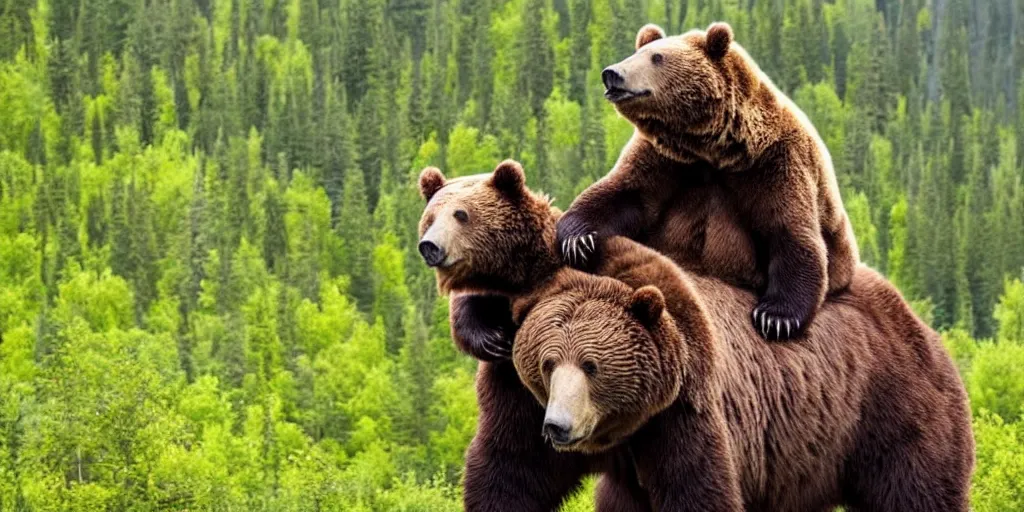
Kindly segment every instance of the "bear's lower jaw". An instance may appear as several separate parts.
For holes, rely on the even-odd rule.
[[[552,443],[552,447],[558,452],[592,454],[597,454],[605,452],[615,447],[619,443],[604,439],[598,440],[585,438],[576,441],[570,444],[558,444]]]
[[[652,92],[649,90],[645,90],[635,91],[618,87],[612,87],[605,91],[604,96],[610,101],[615,104],[619,104],[634,99],[649,96]]]
[[[559,452],[574,452],[588,454],[596,454],[604,452],[613,448],[621,442],[623,438],[610,431],[594,431],[579,437],[571,441],[559,444],[551,441],[552,447]]]

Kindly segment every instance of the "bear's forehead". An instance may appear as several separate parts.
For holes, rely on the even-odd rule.
[[[486,179],[491,175],[488,174],[473,175],[455,178],[448,180],[442,188],[437,191],[428,203],[428,207],[439,205],[454,199],[465,196],[475,191],[478,187],[485,186]]]
[[[680,35],[665,37],[651,42],[641,48],[638,52],[651,51],[661,51],[669,49],[674,49],[695,47],[701,44],[705,36],[703,32],[694,30]]]

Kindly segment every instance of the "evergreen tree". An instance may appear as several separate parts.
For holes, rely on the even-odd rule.
[[[571,45],[570,51],[569,74],[569,89],[568,94],[570,99],[582,105],[587,104],[587,77],[591,64],[591,45],[589,33],[589,29],[591,18],[591,2],[587,0],[576,0],[572,2],[570,39]],[[671,5],[666,0],[666,6]]]
[[[338,234],[342,241],[343,256],[339,259],[344,263],[343,273],[350,277],[352,294],[358,306],[365,311],[370,311],[374,304],[373,297],[374,292],[372,270],[373,243],[370,237],[372,223],[368,204],[367,193],[362,172],[351,172],[346,175],[341,211],[336,228]]]

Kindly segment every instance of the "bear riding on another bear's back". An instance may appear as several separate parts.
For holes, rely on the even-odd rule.
[[[610,174],[583,192],[559,221],[557,247],[566,261],[577,268],[592,269],[601,262],[598,239],[616,235],[626,236],[658,250],[689,270],[758,291],[761,297],[752,314],[756,329],[768,339],[786,339],[803,333],[827,295],[847,287],[859,258],[853,234],[842,203],[828,151],[806,116],[777,88],[737,43],[728,24],[714,23],[706,31],[696,30],[669,38],[655,25],[647,25],[638,32],[634,55],[602,71],[607,97],[636,130]]]

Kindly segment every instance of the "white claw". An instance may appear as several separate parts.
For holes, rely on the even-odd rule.
[[[491,349],[490,344],[485,342],[479,346],[489,355],[495,358],[500,358],[502,357],[498,354],[497,354]]]
[[[795,330],[799,330],[800,328],[800,322],[801,321],[797,320],[795,322]]]
[[[567,239],[562,241],[562,253],[563,259],[568,259],[568,254],[567,249],[569,240]]]
[[[787,333],[786,336],[788,339],[790,336],[790,321],[788,320],[785,321],[786,333]]]
[[[579,249],[578,245],[579,245],[579,238],[574,238],[571,245],[572,249],[573,257],[573,264],[576,264],[578,260]]]
[[[496,330],[492,332],[493,339],[492,337],[485,338],[486,347],[491,355],[498,357],[507,357],[509,354],[509,350],[498,342],[503,340],[504,338],[501,331]]]
[[[588,237],[590,244],[590,250],[593,251],[597,248],[596,247],[593,234],[588,235]]]
[[[767,330],[765,322],[761,321],[763,322],[760,322],[761,328],[761,333],[764,338],[767,338]]]

